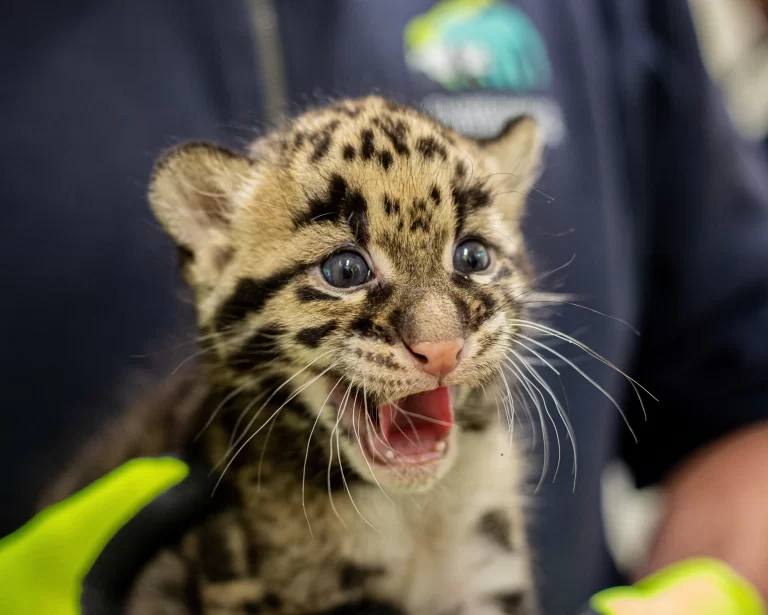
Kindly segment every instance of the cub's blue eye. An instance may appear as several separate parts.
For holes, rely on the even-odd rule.
[[[348,251],[339,253],[332,256],[323,263],[321,268],[323,276],[328,283],[335,287],[342,288],[350,288],[364,284],[370,278],[371,272],[364,258],[357,253]]]
[[[488,268],[490,264],[490,256],[488,250],[481,243],[476,240],[467,240],[459,245],[455,251],[453,259],[453,266],[456,271],[463,274],[470,274],[482,272]]]

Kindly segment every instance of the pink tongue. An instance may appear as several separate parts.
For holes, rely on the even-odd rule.
[[[448,387],[442,387],[432,391],[416,394],[399,401],[396,405],[387,404],[381,405],[378,409],[381,432],[384,439],[395,452],[401,455],[418,455],[435,451],[435,444],[447,435],[453,425],[453,418]]]

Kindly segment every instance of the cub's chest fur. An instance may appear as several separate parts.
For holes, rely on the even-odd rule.
[[[358,482],[347,492],[328,492],[312,487],[302,494],[288,479],[253,481],[253,473],[245,471],[239,479],[246,508],[223,512],[185,538],[179,550],[163,553],[144,572],[135,585],[130,613],[145,613],[148,604],[157,607],[159,591],[170,592],[169,604],[175,604],[177,593],[197,582],[207,613],[275,612],[298,613],[318,612],[365,599],[379,601],[407,613],[526,613],[530,580],[518,495],[519,465],[514,458],[505,432],[494,429],[463,434],[462,455],[438,488],[424,494],[389,496],[374,486]]]

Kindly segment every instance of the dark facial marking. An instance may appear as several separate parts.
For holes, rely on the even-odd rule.
[[[194,254],[191,249],[184,245],[178,244],[176,247],[177,259],[179,267],[182,270],[186,269],[190,264],[194,262]]]
[[[257,330],[236,353],[227,358],[227,364],[233,369],[240,371],[250,371],[261,365],[273,362],[281,357],[281,352],[279,346],[279,337],[285,333],[284,327],[277,325],[268,325]]]
[[[529,611],[524,607],[524,595],[520,592],[512,592],[514,593],[509,593],[497,595],[494,599],[498,604],[505,615],[523,615]]]
[[[310,286],[302,286],[296,289],[296,296],[299,301],[303,303],[314,301],[336,301],[340,300],[340,297],[323,292]]]
[[[365,307],[367,311],[374,312],[380,310],[383,306],[392,296],[394,292],[394,288],[390,285],[386,284],[379,284],[379,285],[371,287],[367,292]]]
[[[334,174],[329,181],[327,198],[312,198],[309,203],[309,211],[297,220],[296,225],[299,226],[308,224],[341,221],[347,223],[360,244],[365,245],[368,240],[367,202],[360,191],[355,189],[349,189],[346,181],[339,174]]]
[[[251,278],[244,278],[239,281],[232,295],[222,305],[215,316],[214,323],[215,329],[219,332],[245,319],[249,313],[257,312],[261,310],[269,299],[279,292],[297,276],[307,268],[304,264],[287,270],[279,271],[268,277],[258,281]]]
[[[393,162],[393,157],[392,153],[388,150],[383,150],[379,152],[379,160],[385,171],[389,169]]]
[[[304,133],[299,131],[295,134],[293,147],[295,148],[293,149],[299,149],[303,145],[305,137]]]
[[[351,562],[347,562],[342,565],[339,575],[339,585],[342,590],[347,590],[362,588],[368,579],[385,574],[385,569],[380,566],[373,566],[357,564]]]
[[[361,136],[361,157],[365,160],[370,160],[374,153],[374,135],[372,129],[363,129]]]
[[[430,212],[427,209],[426,199],[414,199],[412,210],[412,217],[410,229],[412,232],[420,229],[428,233],[432,217]]]
[[[350,326],[351,330],[364,337],[390,345],[396,343],[390,332],[380,325],[374,323],[370,316],[364,315],[354,320]]]
[[[491,200],[490,195],[482,186],[476,184],[471,186],[462,186],[458,184],[454,184],[452,191],[452,196],[456,210],[456,214],[460,227],[466,219],[469,214],[489,205]]]
[[[513,549],[511,538],[511,528],[508,516],[504,511],[498,510],[492,510],[485,513],[480,519],[478,525],[478,531],[503,549],[509,551]]]
[[[447,156],[447,152],[444,146],[431,136],[422,137],[416,141],[416,148],[426,160],[430,160],[436,156],[439,156],[442,160],[446,160]]]
[[[431,188],[430,196],[435,205],[439,205],[441,201],[440,193],[439,189],[437,185],[433,185],[432,190]]]
[[[296,341],[310,348],[317,348],[323,340],[325,338],[338,328],[338,322],[333,320],[316,327],[306,328],[299,331],[295,337]]]
[[[314,143],[314,147],[313,152],[310,158],[312,162],[317,162],[327,154],[330,147],[332,135],[329,133],[325,133],[318,136]]]
[[[454,172],[455,170],[455,176],[458,180],[462,180],[466,175],[466,164],[460,160],[456,162]]]
[[[356,156],[356,152],[354,147],[350,144],[346,144],[343,149],[343,158],[347,161],[353,161]]]
[[[379,126],[390,141],[396,153],[401,156],[406,157],[410,156],[410,150],[406,144],[405,139],[408,131],[407,127],[401,119],[395,120],[391,118],[375,118],[373,121],[374,125]]]
[[[456,421],[459,426],[465,431],[470,432],[483,432],[488,426],[488,422],[487,418],[479,416],[457,416]]]
[[[403,317],[404,313],[402,309],[398,307],[393,310],[389,315],[387,321],[389,325],[392,329],[396,331],[400,331],[403,325]]]

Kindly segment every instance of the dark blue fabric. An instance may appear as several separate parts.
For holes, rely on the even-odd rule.
[[[573,492],[567,441],[560,476],[553,484],[551,473],[536,502],[531,531],[546,612],[566,615],[616,578],[604,545],[600,514],[600,473],[607,460],[622,452],[643,484],[659,480],[682,456],[725,431],[768,416],[768,163],[736,135],[699,59],[685,0],[576,0],[553,2],[523,0],[514,3],[528,14],[545,39],[552,66],[552,83],[536,93],[554,99],[564,112],[566,139],[547,153],[545,172],[531,198],[524,229],[541,272],[573,262],[545,280],[544,287],[578,295],[578,303],[632,323],[642,331],[640,338],[620,323],[571,306],[557,310],[548,324],[577,336],[647,386],[661,401],[649,404],[646,424],[621,377],[591,360],[580,365],[621,400],[640,441],[630,439],[617,410],[576,373],[563,371],[562,388],[580,448],[578,481]],[[152,158],[166,145],[190,137],[237,143],[262,119],[258,64],[245,5],[237,2],[116,2],[51,4],[44,18],[40,6],[1,9],[4,97],[0,141],[5,221],[0,227],[3,299],[0,303],[3,403],[0,454],[10,476],[0,500],[18,505],[2,511],[8,531],[24,519],[41,480],[73,451],[78,438],[113,411],[111,392],[124,368],[144,364],[138,359],[190,314],[174,300],[178,286],[170,248],[151,220],[143,195]],[[373,89],[415,104],[442,89],[404,65],[402,31],[408,20],[430,8],[429,0],[390,0],[386,2],[283,0],[277,3],[289,95],[301,108],[327,96],[367,94]]]

